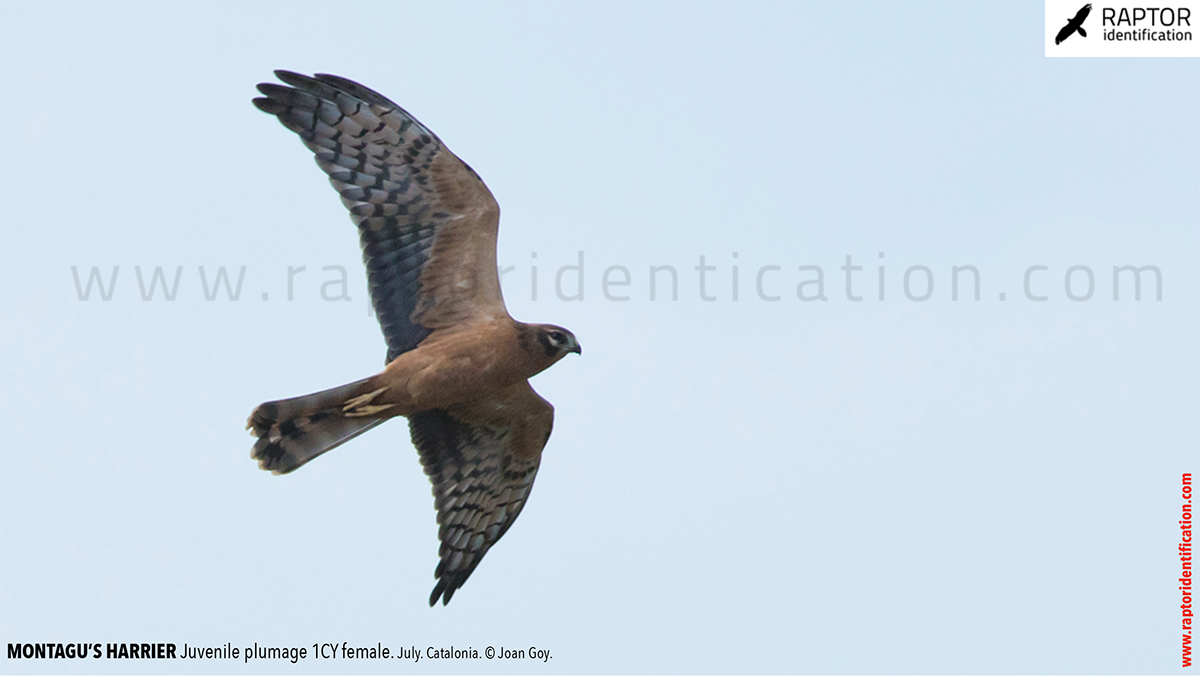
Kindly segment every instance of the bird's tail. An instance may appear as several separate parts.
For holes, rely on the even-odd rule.
[[[291,472],[309,461],[384,422],[386,418],[365,416],[361,404],[379,394],[380,390],[371,391],[372,377],[328,390],[293,398],[263,403],[254,410],[247,422],[247,427],[257,439],[251,453],[252,458],[258,460],[260,468],[278,474]]]
[[[1076,29],[1079,34],[1086,39],[1087,35],[1087,34],[1085,30],[1081,26]]]

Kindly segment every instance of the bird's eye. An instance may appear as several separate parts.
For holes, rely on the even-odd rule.
[[[552,331],[549,335],[551,341],[556,345],[560,345],[565,343],[566,339],[565,335],[561,332],[557,331]]]

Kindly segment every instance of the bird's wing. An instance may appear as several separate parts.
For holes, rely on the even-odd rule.
[[[1081,25],[1086,19],[1090,13],[1092,6],[1090,3],[1084,5],[1077,13],[1071,23],[1076,26]]]
[[[432,482],[439,527],[440,559],[434,575],[438,580],[429,600],[432,607],[441,596],[444,605],[448,603],[455,591],[462,586],[490,548],[503,536],[521,511],[531,490],[539,465],[542,450],[550,435],[553,419],[553,407],[538,395],[525,380],[492,397],[448,410],[435,409],[409,416],[411,435],[427,474]]]
[[[358,228],[373,304],[388,346],[388,362],[419,344],[431,331],[463,322],[506,315],[495,262],[499,206],[478,175],[444,146],[439,138],[402,108],[376,92],[344,78],[320,73],[312,77],[279,70],[275,75],[290,87],[264,82],[257,87],[264,96],[252,102],[299,135],[342,198]]]

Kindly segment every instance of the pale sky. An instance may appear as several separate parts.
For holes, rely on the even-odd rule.
[[[1045,59],[1042,3],[491,3],[83,4],[3,2],[0,18],[0,641],[307,647],[306,660],[0,660],[2,673],[312,672],[1180,673],[1180,474],[1195,470],[1200,434],[1200,64],[1190,59]],[[558,413],[528,507],[447,607],[427,608],[438,553],[432,496],[402,419],[386,424],[282,478],[256,469],[244,420],[257,403],[337,386],[378,372],[386,350],[369,306],[355,230],[337,196],[296,136],[249,103],[274,68],[348,76],[405,106],[483,177],[502,207],[498,263],[512,316],[570,327],[585,349],[531,381]],[[422,661],[320,661],[310,653],[320,643],[419,649]],[[549,649],[551,660],[428,660],[427,647]]]

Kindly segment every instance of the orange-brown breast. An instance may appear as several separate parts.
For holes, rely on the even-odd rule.
[[[493,395],[531,375],[528,355],[518,342],[515,322],[506,316],[500,319],[435,331],[415,349],[400,355],[386,367],[380,378],[389,390],[381,395],[380,401],[396,404],[395,414],[408,415],[416,411],[444,408]]]

